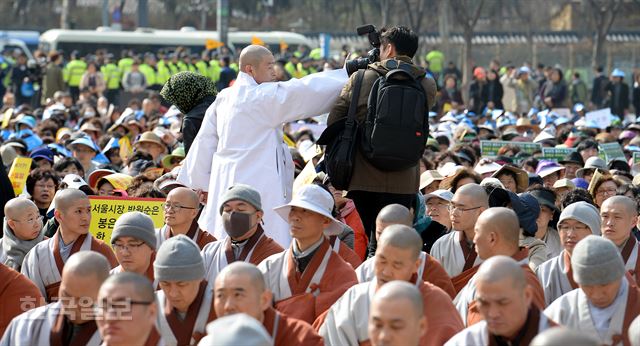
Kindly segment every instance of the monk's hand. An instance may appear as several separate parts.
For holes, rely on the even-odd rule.
[[[208,192],[201,190],[203,189],[198,189],[194,191],[197,193],[199,199],[199,203],[206,205],[208,196]]]

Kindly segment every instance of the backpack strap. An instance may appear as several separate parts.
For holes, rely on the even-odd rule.
[[[350,139],[351,134],[354,133],[350,130],[356,125],[356,112],[358,104],[360,92],[362,85],[365,70],[361,70],[363,69],[357,71],[355,82],[352,91],[352,95],[345,124],[345,130],[343,133],[343,139]]]

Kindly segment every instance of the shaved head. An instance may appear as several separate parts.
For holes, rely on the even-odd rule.
[[[69,257],[63,268],[63,275],[68,274],[72,274],[80,277],[95,276],[100,285],[108,278],[111,267],[105,256],[97,252],[91,251],[81,251]]]
[[[612,196],[603,202],[602,209],[606,206],[615,204],[623,206],[628,214],[633,216],[637,215],[637,203],[632,199],[626,196]]]
[[[601,344],[599,341],[589,336],[582,332],[561,326],[557,327],[551,328],[544,331],[537,335],[531,342],[530,346],[561,346],[570,345],[593,346],[597,346]],[[632,338],[628,339],[632,341],[632,345],[635,346],[640,345],[640,343],[634,343]],[[640,334],[637,340],[640,340]]]
[[[498,233],[505,242],[512,247],[518,247],[519,245],[520,227],[518,218],[516,214],[512,209],[501,207],[494,207],[486,210],[480,215],[477,221],[477,228],[484,231],[485,227],[489,231]]]
[[[259,45],[250,45],[241,50],[239,61],[240,68],[243,72],[247,66],[258,66],[262,62],[264,58],[273,55],[267,48]]]
[[[4,211],[5,215],[8,219],[15,220],[21,216],[24,212],[29,210],[29,208],[37,208],[34,202],[26,198],[22,197],[17,197],[10,200],[5,204]]]
[[[489,199],[487,194],[484,188],[477,184],[466,184],[456,190],[455,195],[462,195],[466,196],[474,201],[477,205],[485,208],[489,208]]]
[[[381,287],[375,294],[372,305],[378,304],[382,301],[389,302],[394,302],[403,300],[409,302],[416,319],[423,317],[424,313],[424,308],[422,295],[415,285],[404,281],[397,280],[388,283]]]
[[[198,196],[196,192],[188,188],[184,187],[177,187],[172,190],[169,193],[167,197],[171,196],[174,197],[179,198],[183,201],[189,203],[189,205],[197,206],[199,202],[199,200]]]
[[[475,277],[476,283],[496,283],[507,279],[511,280],[514,287],[523,290],[527,285],[526,277],[522,268],[514,259],[506,256],[495,256],[488,259],[481,264]]]
[[[381,222],[385,224],[399,224],[407,226],[413,226],[413,217],[410,212],[408,208],[399,204],[390,204],[381,209],[377,217],[377,221]]]
[[[220,272],[216,278],[216,283],[224,281],[226,277],[236,275],[243,275],[249,278],[252,286],[256,288],[260,292],[264,292],[266,288],[264,278],[262,272],[254,265],[246,262],[238,261],[227,266]]]
[[[59,190],[56,194],[54,200],[55,206],[57,211],[64,212],[76,202],[79,200],[88,199],[88,197],[83,191],[76,189],[65,189],[63,190]]]
[[[155,291],[150,280],[144,276],[133,272],[122,272],[109,276],[102,285],[101,290],[109,286],[113,287],[126,286],[130,286],[137,295],[139,295],[132,300],[155,301]]]
[[[384,232],[380,237],[378,241],[378,247],[381,248],[388,245],[397,248],[405,250],[411,250],[412,260],[416,261],[419,257],[422,249],[422,239],[413,228],[403,225],[395,224],[386,228]]]

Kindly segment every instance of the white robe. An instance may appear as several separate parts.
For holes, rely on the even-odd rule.
[[[368,331],[368,320],[370,308],[370,304],[374,296],[377,284],[375,280],[358,284],[350,288],[329,309],[324,322],[320,328],[319,333],[324,339],[326,345],[357,345],[363,341],[369,340]]]
[[[288,224],[274,212],[273,208],[287,203],[291,198],[294,168],[288,147],[284,144],[280,127],[285,123],[325,113],[330,110],[348,79],[346,71],[341,69],[308,75],[301,79],[295,79],[285,82],[257,84],[250,75],[240,72],[233,86],[221,91],[214,102],[207,110],[201,127],[191,147],[178,176],[178,181],[194,189],[201,189],[208,192],[207,204],[199,220],[200,228],[211,233],[219,240],[227,237],[219,214],[220,198],[224,191],[233,184],[240,183],[251,185],[261,194],[266,234],[286,249],[291,241]]]
[[[158,305],[157,324],[156,322],[157,327],[165,346],[177,346],[177,340],[164,314],[166,302],[165,294],[162,290],[156,291],[156,297]],[[209,316],[210,310],[214,306],[212,305],[213,299],[213,286],[208,282],[204,295],[193,329],[192,334],[197,332],[206,334],[206,330],[207,320]],[[195,342],[192,336],[190,344],[194,344]]]
[[[434,244],[431,250],[431,255],[441,263],[448,275],[452,278],[462,273],[465,262],[465,257],[459,242],[461,236],[460,231],[451,231],[437,240]],[[473,266],[479,265],[483,261],[477,256]]]
[[[291,247],[280,253],[269,256],[258,265],[258,269],[262,272],[265,280],[266,287],[272,291],[273,295],[273,300],[276,302],[292,297],[292,291],[287,277],[288,271],[288,258]],[[317,290],[311,290],[312,284],[319,284],[325,273],[330,258],[333,252],[330,247],[324,255],[318,268],[315,272],[310,282],[305,291],[307,293],[312,293],[315,295],[321,293]],[[314,256],[319,255],[317,252]]]
[[[565,294],[556,300],[544,310],[544,314],[550,319],[559,324],[586,334],[599,340],[602,344],[611,345],[613,336],[622,333],[623,325],[627,302],[629,286],[626,279],[623,277],[618,297],[614,300],[613,304],[616,304],[615,311],[609,322],[609,327],[605,335],[601,336],[596,329],[596,325],[592,317],[592,314],[587,297],[581,289],[577,289]]]
[[[61,281],[61,274],[57,267],[54,256],[54,242],[58,238],[54,236],[39,243],[27,253],[23,262],[21,273],[31,280],[39,289],[43,297],[47,297],[45,287]],[[90,251],[92,237],[89,233],[85,238],[83,243],[78,251]]]
[[[444,346],[468,346],[472,345],[476,346],[487,345],[489,344],[489,333],[486,321],[483,320],[471,326],[466,328],[457,334],[448,341]],[[541,312],[540,314],[539,329],[540,332],[545,330],[550,327],[548,318]]]
[[[225,252],[227,244],[230,240],[228,236],[227,238],[209,243],[202,249],[201,254],[203,258],[205,269],[205,279],[209,282],[214,282],[219,272],[226,267],[228,263]],[[245,262],[249,263],[257,244],[265,235],[263,234],[246,256]]]
[[[461,317],[464,325],[467,326],[467,320],[469,304],[475,300],[477,287],[476,288],[475,279],[476,275],[474,275],[462,289],[455,298],[453,302]],[[517,263],[521,266],[526,265],[528,266],[529,261],[527,257]]]
[[[560,255],[545,262],[536,269],[536,274],[544,291],[545,301],[546,306],[549,306],[551,303],[564,294],[574,290],[567,277],[564,259],[564,251]]]
[[[6,330],[4,335],[0,341],[0,346],[44,346],[50,344],[50,336],[51,330],[60,312],[61,306],[61,302],[56,302],[33,309],[23,313],[13,319]],[[87,346],[98,346],[101,342],[101,337],[97,329],[87,344]]]
[[[356,274],[359,283],[362,283],[372,281],[375,277],[375,256],[368,259],[355,269]],[[427,254],[422,250],[419,257],[420,261],[420,265],[418,269],[417,278],[422,279],[424,274],[425,262],[427,258]],[[420,281],[418,279],[415,284],[418,285]]]

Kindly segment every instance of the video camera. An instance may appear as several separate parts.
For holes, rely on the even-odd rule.
[[[360,69],[366,69],[369,64],[374,62],[379,61],[380,50],[381,40],[380,42],[381,36],[380,32],[376,29],[374,25],[369,24],[357,27],[356,31],[359,36],[367,35],[371,46],[373,47],[367,54],[367,58],[359,58],[350,60],[346,62],[345,67],[348,74],[350,75]]]

